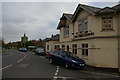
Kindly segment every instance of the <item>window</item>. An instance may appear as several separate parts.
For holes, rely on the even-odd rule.
[[[73,50],[72,52],[75,54],[77,54],[77,44],[73,44],[72,46]]]
[[[62,51],[65,51],[65,45],[62,45]]]
[[[69,45],[67,45],[67,51],[69,51]]]
[[[70,35],[69,34],[69,26],[65,27],[64,28],[64,36]]]
[[[87,20],[82,20],[78,22],[78,27],[80,32],[88,31],[88,25]]]
[[[59,45],[55,45],[55,49],[58,50],[60,49],[60,46]]]
[[[47,50],[49,50],[49,45],[47,45]]]
[[[82,55],[87,56],[88,56],[88,44],[82,44]]]
[[[113,21],[113,17],[102,17],[102,30],[113,30],[113,23],[112,23]]]

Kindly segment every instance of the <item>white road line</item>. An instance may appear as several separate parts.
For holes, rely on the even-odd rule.
[[[12,66],[14,64],[11,64],[1,69],[2,70],[6,69],[7,68]]]
[[[17,61],[17,63],[21,62],[23,59],[21,59]]]
[[[55,76],[54,75],[53,80],[57,80],[58,78],[59,77]]]
[[[58,77],[59,67],[58,65],[57,68],[53,78],[53,80],[57,80]]]
[[[57,73],[60,71],[57,69],[56,72]]]
[[[17,61],[17,63],[21,62],[23,59],[24,58],[26,58],[26,54],[25,53],[21,53],[25,55],[24,56],[23,58]],[[12,66],[14,64],[11,64],[1,69],[0,70],[3,70]]]
[[[56,72],[55,75],[56,76],[59,74]]]

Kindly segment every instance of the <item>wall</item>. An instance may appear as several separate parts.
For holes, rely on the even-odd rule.
[[[117,29],[118,31],[117,26],[117,16],[114,14],[107,15],[109,14],[106,15],[105,13],[104,15],[94,16],[89,16],[88,19],[88,30],[92,30],[94,32],[95,36],[113,36],[117,35]],[[102,31],[102,19],[101,18],[106,16],[113,16],[113,31],[111,30],[106,31]]]
[[[73,40],[72,39],[73,28],[73,24],[69,24],[69,35],[68,36],[64,36],[64,28],[63,26],[60,30],[60,42],[65,42]]]
[[[46,51],[53,50],[54,50],[54,44],[58,43],[60,41],[48,41],[50,42],[46,42]],[[49,50],[47,50],[47,45],[49,45]]]
[[[117,38],[101,38],[97,39],[90,39],[86,40],[74,41],[62,43],[60,44],[63,45],[64,43],[65,47],[68,45],[69,45],[69,49],[70,47],[69,51],[72,52],[72,44],[77,44],[77,54],[80,58],[84,59],[87,65],[89,65],[97,67],[101,67],[114,68],[118,68],[118,48],[117,44],[118,46]],[[82,45],[80,45],[84,43],[88,43],[88,49],[89,53],[88,51],[88,56],[85,57],[85,55],[83,58],[82,53]],[[67,50],[66,47],[65,50]]]
[[[61,45],[64,44],[66,48],[67,45],[69,45],[70,49],[69,51],[72,51],[72,44],[77,44],[78,48],[77,53],[79,54],[77,54],[80,58],[84,59],[87,64],[92,66],[99,67],[117,68],[118,68],[118,62],[119,63],[119,68],[120,68],[120,62],[119,62],[118,61],[118,60],[120,61],[120,50],[118,47],[118,43],[120,47],[120,39],[119,37],[119,41],[117,37],[113,38],[115,37],[109,37],[112,36],[118,36],[118,31],[120,35],[120,31],[117,30],[120,30],[120,27],[119,29],[117,28],[118,24],[118,16],[115,14],[106,14],[94,16],[89,14],[89,13],[85,11],[81,11],[80,13],[73,24],[72,23],[70,29],[73,34],[73,31],[75,35],[76,32],[80,32],[78,30],[78,21],[86,18],[87,16],[88,24],[88,30],[90,30],[95,33],[94,34],[93,36],[80,37],[82,38],[79,38],[84,40],[75,39],[77,40],[73,41],[72,42],[73,37],[71,34],[70,32],[70,34],[68,38],[64,38],[63,35],[63,28],[60,29],[60,39]],[[102,31],[102,21],[101,17],[105,17],[103,16],[113,16],[113,31]],[[89,53],[87,57],[83,57],[82,55],[82,51],[81,44],[83,44],[84,43],[88,43],[89,47]],[[95,37],[91,39],[90,38],[90,37]],[[72,39],[70,39],[70,35],[71,35],[71,37]],[[106,38],[101,38],[104,36]],[[82,39],[84,38],[89,38],[87,39]],[[118,54],[119,52],[119,56]],[[120,71],[120,69],[118,70]],[[99,38],[96,38],[97,37]]]

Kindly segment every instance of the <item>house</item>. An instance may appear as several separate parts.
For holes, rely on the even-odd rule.
[[[58,43],[59,43],[59,34],[55,34],[57,35],[52,35],[51,38],[46,38],[46,51],[57,49],[59,49],[59,45],[55,45]]]
[[[72,14],[63,13],[62,17],[60,19],[57,29],[60,30],[60,39],[58,43],[58,41],[53,44],[51,48],[55,47],[57,45],[61,50],[70,51],[76,54],[81,58],[85,60],[86,64],[92,66],[97,67],[108,68],[112,68],[120,71],[120,4],[117,5],[112,7],[99,8],[91,6],[80,4],[79,4],[76,9],[74,13]],[[48,48],[48,45],[47,46]]]

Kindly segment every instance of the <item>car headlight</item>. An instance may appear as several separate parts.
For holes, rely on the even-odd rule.
[[[72,61],[72,62],[77,63],[77,61],[73,60]]]

